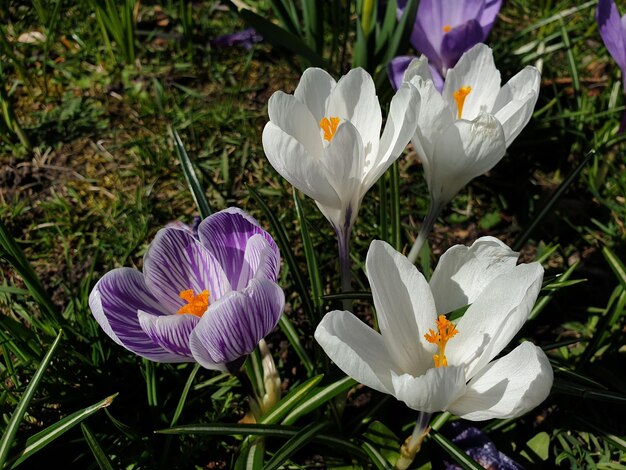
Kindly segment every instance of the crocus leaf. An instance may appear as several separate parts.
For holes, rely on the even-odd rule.
[[[431,429],[430,436],[439,446],[465,470],[483,470],[483,467],[470,458],[465,452],[448,439],[442,434]]]
[[[81,429],[88,445],[97,463],[101,470],[112,470],[114,468],[106,454],[99,443],[96,437],[88,426],[83,422],[81,425]]]
[[[275,424],[281,419],[295,406],[302,401],[319,382],[323,377],[323,373],[308,380],[291,391],[282,399],[269,411],[259,420],[259,424]]]
[[[267,462],[264,468],[267,470],[273,470],[278,468],[282,464],[294,453],[309,442],[314,437],[330,424],[325,421],[320,423],[313,422],[303,428],[295,435],[291,438],[277,451],[269,462]]]
[[[374,446],[367,442],[362,442],[361,446],[367,453],[369,457],[371,462],[375,465],[377,469],[382,470],[391,470],[392,468],[388,461],[378,452]]]

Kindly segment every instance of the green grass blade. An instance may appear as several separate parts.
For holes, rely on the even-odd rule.
[[[195,364],[187,380],[177,406],[173,417],[171,421],[170,426],[175,426],[182,413],[185,404],[187,399],[188,394],[190,390],[196,375],[200,368],[200,364]]]
[[[366,453],[367,453],[371,463],[379,470],[392,470],[392,468],[388,461],[368,442],[364,442],[360,445]]]
[[[259,424],[238,424],[209,423],[205,424],[184,425],[168,429],[157,430],[156,433],[163,434],[191,434],[214,435],[220,436],[229,435],[257,435],[269,437],[290,438],[297,434],[300,428],[291,426]],[[367,460],[367,453],[357,446],[348,441],[332,436],[319,434],[313,437],[313,441],[327,446],[339,453],[346,453],[354,456],[362,460]]]
[[[250,194],[262,210],[265,216],[269,221],[272,227],[276,241],[279,246],[282,255],[286,262],[295,285],[294,287],[300,296],[303,306],[305,312],[313,324],[317,324],[316,317],[313,304],[298,264],[292,249],[292,245],[284,228],[276,216],[276,213],[270,209],[261,196],[256,190],[249,186],[248,190]]]
[[[286,442],[274,455],[270,461],[265,464],[264,468],[267,470],[272,470],[276,469],[288,459],[292,455],[301,448],[323,430],[323,429],[329,425],[329,422],[316,423],[314,422],[304,427],[295,435]]]
[[[256,437],[248,436],[242,443],[239,449],[239,454],[233,468],[236,470],[252,470],[264,468],[265,444],[265,439],[262,437]]]
[[[15,461],[12,464],[11,469],[17,466],[37,452],[42,449],[81,422],[101,409],[108,407],[118,394],[114,394],[93,405],[73,413],[27,439],[24,448],[14,457]]]
[[[558,292],[558,288],[557,290],[549,290],[548,294],[539,298],[532,310],[529,316],[529,320],[535,319],[547,306],[550,303],[554,296]],[[574,262],[558,279],[558,282],[564,284],[569,283],[569,278],[577,268],[579,264],[578,262]]]
[[[265,394],[264,375],[263,367],[259,347],[257,346],[245,361],[244,366],[247,376],[252,386],[257,397],[261,397]],[[285,316],[281,315],[281,319]]]
[[[296,190],[293,190],[293,197],[300,228],[308,272],[310,280],[312,296],[312,300],[316,310],[317,318],[318,323],[321,319],[321,310],[323,306],[322,296],[323,294],[323,287],[317,260],[316,251],[311,241],[307,223],[306,217]]]
[[[300,340],[298,333],[292,323],[285,315],[281,315],[279,322],[279,326],[287,338],[290,344],[296,353],[309,374],[313,373],[315,369],[313,362],[304,348]]]
[[[310,413],[341,393],[358,384],[355,380],[349,377],[346,377],[340,380],[313,392],[306,400],[296,406],[286,417],[282,422],[283,424],[288,425],[293,424],[300,417]]]
[[[81,429],[87,443],[98,465],[101,470],[113,470],[114,468],[110,461],[108,457],[100,445],[96,437],[90,429],[85,423],[81,423]]]
[[[171,135],[173,139],[174,145],[182,167],[185,178],[190,189],[195,203],[203,219],[209,216],[212,212],[210,206],[203,190],[200,184],[192,162],[184,147],[184,145],[179,135],[176,130],[171,129]]]
[[[44,357],[26,389],[5,430],[0,441],[0,468],[4,467],[12,443],[14,439],[24,415],[51,360],[56,350],[60,343],[63,333],[61,330]]]
[[[431,429],[430,436],[439,446],[465,470],[484,470],[483,467],[470,458],[465,452],[444,436],[438,432]]]
[[[291,391],[259,420],[259,424],[274,424],[281,420],[290,410],[304,399],[309,393],[319,382],[323,377],[323,373],[308,380]]]
[[[618,257],[607,247],[602,248],[602,254],[616,275],[622,287],[626,290],[626,267]]]

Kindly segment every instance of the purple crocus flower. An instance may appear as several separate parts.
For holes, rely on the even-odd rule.
[[[621,70],[623,86],[626,93],[626,14],[620,18],[619,13],[615,4],[612,0],[599,0],[598,6],[596,12],[596,18],[601,36],[606,47],[613,58]],[[626,127],[626,111],[622,117],[619,133],[623,132]]]
[[[502,4],[502,0],[420,0],[414,27],[410,39],[412,46],[428,58],[435,84],[440,92],[443,88],[443,83],[448,69],[453,67],[464,53],[477,44],[485,41],[494,23]],[[389,64],[388,73],[393,86],[397,89],[402,82],[403,75],[411,58],[401,56],[393,59]],[[399,15],[404,11],[407,0],[399,0]]]
[[[143,273],[133,268],[118,268],[107,273],[98,282],[90,294],[89,304],[95,318],[102,328],[115,342],[138,355],[157,362],[197,362],[206,368],[218,370],[233,370],[276,325],[284,307],[284,293],[276,283],[280,265],[279,250],[270,235],[260,227],[254,218],[237,208],[229,208],[208,217],[199,224],[197,238],[187,229],[165,227],[158,232],[144,256]]]
[[[247,29],[233,33],[219,36],[213,39],[211,42],[215,47],[223,47],[242,46],[249,50],[253,44],[262,41],[263,37],[253,28],[247,28]]]

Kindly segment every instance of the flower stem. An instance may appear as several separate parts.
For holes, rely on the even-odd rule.
[[[338,241],[338,246],[340,266],[341,286],[342,293],[346,293],[352,291],[351,282],[350,244],[351,227],[341,230],[336,230]],[[348,299],[342,299],[343,309],[351,312],[353,308],[352,300]]]
[[[419,450],[424,439],[428,434],[430,428],[428,425],[432,413],[419,412],[418,418],[414,429],[412,435],[407,438],[401,448],[400,457],[395,465],[395,470],[405,470],[409,468]]]
[[[415,263],[423,245],[431,231],[438,216],[443,208],[444,204],[432,201],[429,207],[428,212],[423,222],[418,235],[407,257],[411,263]]]

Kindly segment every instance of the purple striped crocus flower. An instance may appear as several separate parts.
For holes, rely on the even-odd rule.
[[[596,20],[598,24],[600,34],[607,49],[621,70],[623,87],[626,93],[626,15],[621,17],[615,3],[611,0],[599,0],[598,6],[596,12]],[[626,111],[622,117],[621,124],[619,130],[620,133],[624,131],[626,127]]]
[[[280,265],[280,253],[271,236],[259,226],[256,220],[240,209],[229,208],[208,217],[199,224],[197,238],[188,230],[169,226],[160,230],[144,255],[143,272],[130,268],[118,268],[107,273],[98,282],[90,294],[89,304],[95,318],[107,335],[120,345],[140,356],[158,362],[198,362],[205,368],[219,370],[233,370],[276,325],[284,307],[284,293],[276,283]]]
[[[447,70],[454,67],[463,54],[477,44],[485,41],[494,23],[502,4],[502,0],[420,0],[414,27],[410,39],[411,45],[418,51],[428,58],[434,83],[439,91],[443,90],[443,85]],[[406,56],[400,56],[393,59],[388,66],[388,73],[392,84],[396,90],[402,83],[404,73],[410,62],[414,57]],[[399,0],[399,15],[404,11],[407,0]]]

